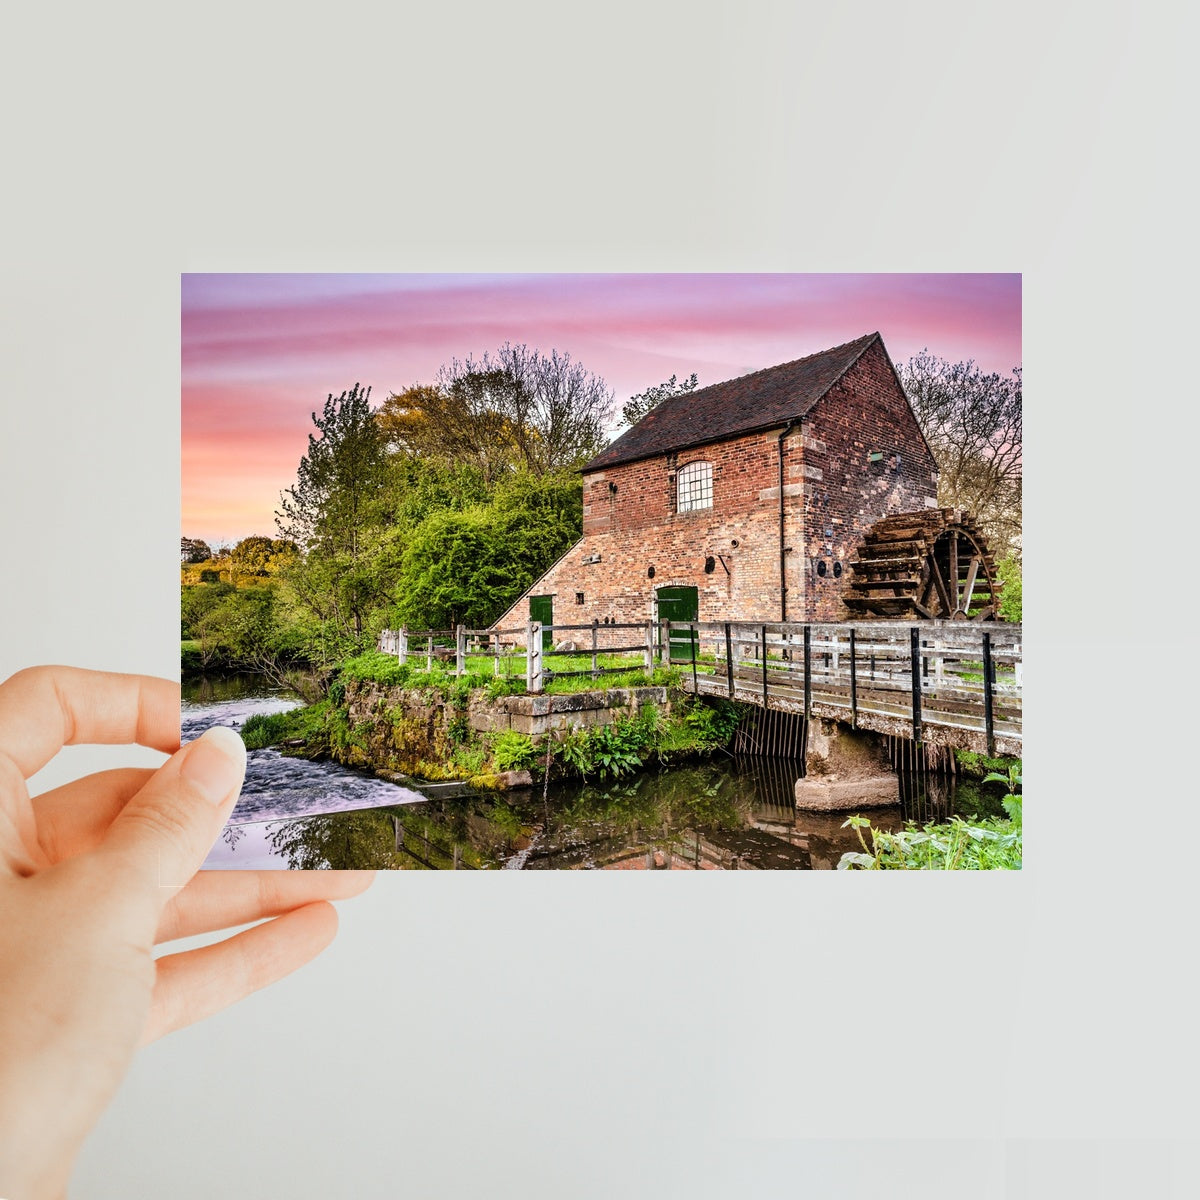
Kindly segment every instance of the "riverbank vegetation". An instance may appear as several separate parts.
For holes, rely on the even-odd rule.
[[[1017,760],[984,760],[1004,767],[1003,771],[992,770],[982,776],[982,783],[1001,783],[1005,791],[1000,803],[1006,815],[1004,819],[993,816],[952,817],[948,822],[919,825],[912,823],[900,831],[886,831],[875,828],[868,817],[857,814],[848,818],[842,828],[854,829],[862,850],[844,853],[837,869],[966,870],[1021,869],[1023,853],[1021,775],[1021,763]]]
[[[472,699],[485,699],[484,689],[469,689],[466,681],[441,671],[411,674],[404,683],[385,681],[423,703],[441,702],[447,707],[441,724],[416,721],[399,706],[356,724],[345,702],[346,679],[331,687],[329,697],[315,704],[280,713],[250,716],[240,731],[248,750],[277,746],[286,754],[393,770],[431,781],[460,780],[485,788],[501,786],[505,773],[528,771],[530,784],[549,778],[617,779],[648,767],[704,756],[727,748],[738,723],[737,707],[719,699],[700,699],[674,693],[668,711],[650,703],[612,723],[567,731],[557,736],[534,738],[511,729],[483,734],[472,729],[466,715]],[[383,745],[388,761],[379,761]]]

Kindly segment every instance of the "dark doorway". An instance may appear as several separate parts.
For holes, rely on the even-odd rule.
[[[683,621],[696,621],[698,617],[698,589],[693,586],[667,586],[656,589],[658,620]],[[693,635],[690,630],[671,629],[669,636],[669,648],[668,661],[677,662],[691,661],[694,652]]]
[[[549,595],[531,596],[529,600],[529,620],[542,623],[543,627],[553,625],[553,596]],[[553,645],[553,632],[544,628],[542,636],[543,650],[551,649]]]

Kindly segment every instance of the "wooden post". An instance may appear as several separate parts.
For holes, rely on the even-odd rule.
[[[526,628],[527,636],[526,680],[527,691],[531,694],[540,694],[543,689],[542,644],[541,622],[529,621]]]
[[[648,619],[645,624],[645,650],[644,654],[645,662],[645,671],[648,676],[652,673],[654,668],[653,657],[653,621]]]
[[[726,661],[726,668],[728,695],[731,700],[735,695],[732,650],[731,622],[725,621],[724,626]]]
[[[667,619],[659,621],[659,639],[658,654],[660,665],[663,661],[665,651],[668,667],[670,663],[669,645],[670,627],[670,621]]]
[[[767,670],[768,672],[767,659],[767,628],[764,624],[761,628],[762,658],[762,675],[763,705],[765,710],[768,705],[769,688]]]
[[[920,745],[922,738],[920,655],[920,629],[913,626],[910,630],[910,675],[911,683],[913,740],[915,745]]]
[[[431,631],[427,637],[426,662],[426,671],[431,670],[433,657],[433,635]]]
[[[990,758],[995,756],[994,716],[993,705],[993,665],[990,633],[985,631],[982,635],[985,731],[986,737],[987,753]]]
[[[493,630],[492,634],[494,653],[494,677],[500,678],[500,635],[499,630]]]
[[[857,680],[856,657],[856,633],[852,626],[849,630],[850,678],[850,690],[851,722],[852,728],[857,728]]]
[[[807,723],[811,714],[811,625],[804,625],[804,716],[806,724],[805,739],[807,735]]]
[[[591,634],[591,639],[592,643],[591,650],[592,677],[593,681],[598,678],[598,630],[599,622],[597,618],[593,618]]]
[[[698,694],[697,669],[697,638],[695,624],[689,626],[690,634],[691,662],[693,685],[693,694]]]
[[[462,677],[465,672],[466,642],[465,628],[462,624],[458,624],[456,628],[456,677]]]
[[[408,649],[408,643],[407,628],[402,626],[398,633],[398,647],[397,651],[398,663],[401,667],[406,664]]]

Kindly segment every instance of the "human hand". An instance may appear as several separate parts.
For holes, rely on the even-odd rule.
[[[335,935],[337,918],[329,901],[357,894],[370,883],[372,872],[198,871],[237,799],[245,769],[245,749],[235,732],[219,727],[179,749],[179,687],[168,680],[43,666],[20,672],[0,686],[0,1196],[15,1200],[62,1196],[82,1141],[114,1093],[139,1044],[203,1018],[289,973],[316,955]],[[159,768],[106,770],[31,798],[25,781],[68,744],[141,744],[173,755]],[[275,918],[215,944],[154,959],[157,943],[267,918]]]

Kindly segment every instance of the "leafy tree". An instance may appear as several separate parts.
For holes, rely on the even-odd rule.
[[[365,617],[373,599],[378,599],[367,561],[372,529],[378,525],[378,509],[385,478],[386,452],[382,432],[369,406],[370,387],[363,391],[357,383],[351,391],[327,398],[322,415],[311,414],[319,435],[309,434],[308,451],[299,464],[296,483],[281,494],[281,506],[275,517],[281,537],[302,547],[306,564],[322,569],[328,592],[314,609],[337,621],[358,642],[362,641]]]
[[[433,386],[413,387],[389,397],[380,411],[380,423],[391,446],[409,453],[470,463],[479,469],[489,485],[514,467],[538,474],[579,467],[604,446],[604,427],[611,411],[613,396],[607,385],[566,354],[553,350],[547,355],[523,345],[507,343],[496,352],[454,361],[440,370]]]
[[[412,534],[405,553],[397,596],[396,614],[399,621],[416,628],[448,628],[460,623],[482,629],[496,618],[580,536],[581,504],[577,480],[565,474],[540,478],[525,474],[506,482],[491,505],[480,505],[461,511],[442,509],[433,512]]]
[[[259,535],[243,538],[235,545],[230,553],[230,564],[232,572],[238,577],[252,576],[265,577],[271,574],[273,569],[278,569],[282,559],[296,555],[299,550],[295,543],[285,539],[272,539]]]
[[[938,499],[941,506],[969,511],[977,518],[998,558],[1019,552],[1021,535],[1022,431],[1022,393],[1021,368],[1014,368],[1010,377],[982,372],[972,360],[953,364],[924,350],[899,369],[900,379],[940,469]]]
[[[674,374],[666,382],[649,388],[631,397],[622,407],[622,424],[630,426],[635,425],[664,400],[670,397],[688,394],[694,391],[698,384],[698,375],[694,373],[686,380],[679,384]]]
[[[208,561],[212,558],[212,552],[208,544],[202,540],[183,537],[181,541],[181,563],[196,564]]]

